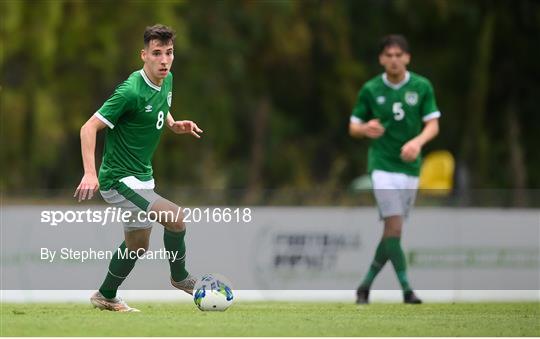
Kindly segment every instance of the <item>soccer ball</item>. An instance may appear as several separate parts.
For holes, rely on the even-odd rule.
[[[224,311],[232,305],[233,301],[233,295],[231,286],[227,279],[221,275],[213,273],[203,275],[201,279],[199,279],[195,285],[194,291],[194,302],[201,311]]]

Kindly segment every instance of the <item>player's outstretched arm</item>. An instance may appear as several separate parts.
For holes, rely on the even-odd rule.
[[[80,132],[81,144],[81,149],[84,171],[84,175],[73,196],[77,198],[79,202],[86,199],[86,198],[91,199],[99,187],[98,176],[97,178],[95,163],[95,153],[96,135],[98,131],[106,127],[106,125],[100,120],[93,115],[81,128]]]
[[[418,156],[423,146],[437,135],[439,131],[439,126],[438,119],[437,118],[426,121],[422,132],[416,137],[407,142],[401,149],[401,158],[407,162],[411,162],[415,160]]]
[[[352,137],[361,138],[366,137],[374,139],[381,137],[384,133],[385,130],[378,119],[372,119],[365,123],[359,122],[350,122],[349,127],[349,133]]]
[[[203,133],[203,130],[199,128],[195,122],[187,120],[175,121],[171,114],[168,112],[167,119],[167,125],[174,133],[179,134],[190,134],[197,138],[202,137],[197,133]]]

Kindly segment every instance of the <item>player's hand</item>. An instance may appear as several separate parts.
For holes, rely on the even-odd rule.
[[[86,172],[81,181],[74,194],[74,197],[78,198],[79,202],[86,199],[90,200],[99,187],[99,183],[96,174],[86,174]]]
[[[421,145],[417,140],[413,139],[402,146],[400,155],[401,159],[405,161],[406,162],[411,162],[417,159],[418,156],[421,150]]]
[[[175,133],[180,134],[186,134],[188,133],[192,135],[197,138],[200,138],[200,135],[197,133],[203,133],[203,130],[200,129],[197,125],[197,124],[192,121],[186,120],[182,120],[184,121],[175,121],[169,126],[171,130]]]
[[[367,122],[365,128],[365,135],[369,138],[375,139],[380,137],[384,134],[385,130],[385,129],[381,124],[379,120],[380,119],[372,119]]]

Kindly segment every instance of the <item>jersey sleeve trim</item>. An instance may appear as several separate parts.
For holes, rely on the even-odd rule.
[[[351,116],[350,119],[350,123],[353,123],[360,124],[364,122],[359,118],[355,116]]]
[[[114,129],[115,126],[100,113],[98,111],[94,113],[95,116],[109,127],[109,128]]]
[[[430,113],[426,115],[422,118],[423,122],[426,122],[433,119],[439,118],[441,115],[440,111],[437,111]]]

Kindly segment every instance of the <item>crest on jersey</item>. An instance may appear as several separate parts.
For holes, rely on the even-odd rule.
[[[413,106],[417,104],[418,102],[418,93],[416,92],[406,92],[405,95],[405,100],[408,105]]]
[[[377,103],[380,105],[384,104],[386,100],[387,99],[383,96],[378,96],[376,99]]]
[[[167,103],[169,107],[171,107],[172,99],[172,92],[169,92],[167,96]]]

